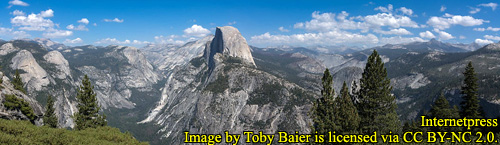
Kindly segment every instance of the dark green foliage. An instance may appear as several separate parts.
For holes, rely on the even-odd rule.
[[[199,57],[192,59],[190,62],[193,66],[197,67],[197,68],[201,66],[205,61],[203,57]]]
[[[93,91],[93,87],[87,75],[85,75],[82,81],[82,84],[78,90],[77,94],[77,98],[76,96],[78,102],[77,107],[78,107],[78,111],[75,115],[75,117],[76,129],[81,130],[88,128],[95,128],[101,126],[105,126],[107,125],[106,116],[104,115],[100,115],[99,112],[100,108],[98,104],[95,92]]]
[[[120,130],[116,128],[108,127],[99,127],[94,129],[92,128],[78,131],[74,130],[61,129],[45,127],[38,127],[29,123],[25,121],[12,120],[8,120],[0,119],[0,144],[30,144],[28,145],[43,144],[89,144],[148,144],[145,142],[140,142],[133,137],[129,134],[120,132]]]
[[[449,104],[448,100],[445,98],[443,93],[439,96],[431,107],[430,111],[429,112],[429,117],[432,118],[436,118],[447,119],[452,118],[456,119],[460,118],[459,111],[457,107],[455,106],[451,107]],[[433,131],[459,131],[457,127],[434,127]]]
[[[461,90],[462,98],[463,100],[460,105],[461,105],[461,117],[474,118],[483,118],[482,109],[480,105],[479,106],[478,91],[478,82],[477,84],[478,79],[474,70],[474,67],[472,66],[472,62],[469,62],[465,69],[465,72],[463,72],[465,78],[462,85]]]
[[[57,128],[58,120],[56,115],[55,114],[54,101],[52,96],[50,95],[49,95],[47,100],[46,113],[45,111],[44,122],[45,126],[48,126],[53,128]]]
[[[212,82],[208,84],[204,90],[209,91],[210,91],[216,94],[221,93],[223,93],[227,88],[228,90],[229,86],[228,77],[221,74],[220,74],[215,81]]]
[[[262,86],[255,90],[255,91],[249,99],[248,98],[247,104],[265,104],[272,103],[276,104],[281,103],[280,98],[279,96],[283,96],[280,93],[281,89],[285,87],[283,86],[278,83],[264,83]]]
[[[357,133],[359,125],[360,119],[356,108],[353,103],[349,94],[349,90],[345,82],[344,81],[342,89],[339,96],[334,100],[334,108],[335,118],[334,116],[335,121],[334,121],[337,125],[339,130],[334,130],[343,134],[353,134]]]
[[[357,104],[357,108],[361,119],[360,125],[360,129],[362,133],[372,133],[376,131],[380,133],[399,132],[400,124],[396,111],[397,106],[395,102],[395,96],[391,95],[392,86],[390,86],[390,80],[387,76],[387,71],[384,66],[382,60],[375,49],[369,57],[361,79],[360,80],[360,89],[356,97],[360,100]]]
[[[22,78],[21,78],[18,70],[16,70],[15,73],[15,75],[13,79],[12,84],[13,84],[15,89],[20,91],[24,93],[25,95],[26,93],[26,92],[24,88],[24,85],[22,81]]]
[[[10,110],[19,110],[30,119],[31,123],[32,122],[35,120],[36,116],[34,113],[32,108],[30,107],[28,102],[21,98],[17,98],[16,96],[12,95],[5,95],[5,99],[3,103],[6,108]]]
[[[311,117],[313,120],[312,133],[319,134],[326,134],[330,131],[333,131],[338,129],[338,128],[334,121],[335,121],[334,108],[334,94],[333,83],[333,79],[328,69],[326,69],[322,78],[322,83],[323,89],[322,87],[321,93],[322,97],[317,100],[314,103],[311,113]]]

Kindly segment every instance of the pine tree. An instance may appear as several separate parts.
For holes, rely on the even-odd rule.
[[[326,134],[330,131],[337,129],[337,125],[336,127],[334,120],[333,100],[334,101],[333,77],[330,74],[329,70],[327,69],[326,69],[323,76],[322,80],[322,84],[323,88],[321,92],[322,97],[317,100],[315,102],[311,112],[313,121],[312,132],[313,133],[322,134]]]
[[[57,128],[58,120],[56,115],[55,114],[54,101],[52,96],[50,95],[49,94],[47,101],[46,112],[44,118],[43,117],[44,123],[45,125],[53,128]]]
[[[472,62],[469,62],[465,69],[465,72],[463,73],[465,77],[463,84],[461,88],[461,92],[463,101],[461,103],[461,110],[460,114],[463,119],[463,117],[472,118],[483,118],[482,113],[483,112],[481,106],[479,105],[478,92],[478,86],[476,74],[472,65]]]
[[[25,94],[27,94],[24,88],[24,85],[22,81],[22,77],[21,79],[18,69],[17,71],[16,69],[15,74],[12,84],[13,84],[15,89],[20,91],[24,93]]]
[[[360,118],[361,118],[360,125],[360,130],[364,133],[372,133],[376,131],[381,134],[392,132],[396,133],[400,131],[400,123],[396,111],[397,106],[395,102],[395,97],[391,93],[392,88],[390,85],[390,81],[387,75],[387,71],[384,66],[382,60],[376,50],[375,49],[371,55],[368,58],[364,71],[360,80],[360,88],[358,93],[357,93],[359,101],[356,106],[357,106]]]
[[[100,108],[98,104],[95,92],[93,91],[93,87],[87,75],[85,75],[82,81],[82,84],[78,90],[77,94],[77,98],[76,96],[78,102],[77,107],[78,107],[78,111],[75,115],[76,129],[81,130],[88,128],[95,128],[99,126],[106,126],[107,124],[105,115],[100,115],[99,112]]]
[[[353,103],[349,94],[349,90],[345,82],[344,80],[344,82],[341,91],[340,96],[336,98],[335,97],[334,104],[335,122],[338,127],[338,130],[334,130],[336,131],[343,134],[356,134],[359,126],[360,118],[359,118],[357,110]]]
[[[448,100],[445,98],[443,93],[439,96],[431,107],[430,111],[429,112],[429,116],[430,118],[447,119],[451,118],[456,119],[460,118],[458,108],[455,106],[451,107],[449,104]],[[457,129],[459,128],[455,127],[434,127],[434,131],[458,131]]]

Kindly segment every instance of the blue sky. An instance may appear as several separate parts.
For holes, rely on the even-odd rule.
[[[432,38],[451,43],[468,43],[475,42],[483,44],[500,41],[500,26],[498,1],[491,1],[450,0],[446,1],[414,0],[360,1],[291,1],[287,0],[279,1],[174,1],[125,1],[121,0],[99,1],[88,0],[84,1],[48,0],[41,1],[29,0],[5,0],[0,3],[0,38],[6,40],[25,38],[48,38],[67,45],[107,45],[111,44],[128,45],[140,47],[150,43],[167,43],[182,44],[214,33],[215,27],[230,25],[238,28],[250,45],[262,47],[283,45],[304,46],[330,46],[343,45],[368,47],[390,43],[403,43],[415,41],[426,41]]]

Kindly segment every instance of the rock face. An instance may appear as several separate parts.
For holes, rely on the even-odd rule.
[[[214,39],[212,41],[209,45],[207,43],[204,56],[208,61],[209,67],[213,67],[214,61],[214,56],[216,53],[220,53],[223,55],[232,57],[241,58],[244,62],[255,66],[255,62],[254,61],[251,53],[250,48],[247,43],[246,40],[236,28],[229,26],[225,26],[223,27],[217,27]]]
[[[43,58],[48,62],[56,65],[57,73],[55,77],[60,79],[64,79],[67,77],[71,77],[71,74],[68,61],[67,61],[61,53],[57,51],[51,51],[45,55],[44,56]]]
[[[17,51],[20,49],[15,47],[14,47],[12,43],[7,43],[3,44],[0,48],[0,55],[6,55],[12,52]]]
[[[47,86],[50,82],[48,78],[47,77],[47,73],[37,62],[33,56],[32,53],[26,50],[22,50],[17,53],[17,54],[11,61],[11,63],[12,61],[11,68],[15,70],[17,69],[22,70],[27,73],[21,73],[20,75],[22,78],[24,83],[27,85],[28,91],[33,90],[39,91],[41,90],[43,86]]]

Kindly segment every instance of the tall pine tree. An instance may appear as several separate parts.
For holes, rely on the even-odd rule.
[[[88,128],[95,128],[99,126],[105,126],[107,125],[106,116],[104,115],[100,115],[99,112],[100,108],[98,104],[95,92],[93,91],[93,87],[87,75],[85,75],[82,81],[82,84],[78,90],[77,94],[77,98],[76,96],[78,102],[77,107],[78,107],[78,111],[75,115],[76,129],[81,130]]]
[[[469,62],[465,69],[465,72],[463,72],[465,78],[462,85],[461,90],[462,98],[463,100],[460,105],[461,105],[461,111],[460,113],[461,117],[474,118],[483,118],[482,109],[480,105],[479,106],[478,91],[478,82],[477,84],[478,79],[475,72],[471,62]]]
[[[54,102],[53,97],[50,95],[49,94],[47,101],[47,103],[45,115],[43,119],[45,125],[53,128],[57,128],[58,121],[57,117],[55,113]]]
[[[14,78],[12,84],[13,84],[15,89],[20,91],[24,93],[25,95],[26,93],[26,92],[24,88],[24,83],[23,85],[22,78],[20,76],[19,71],[16,69]]]
[[[334,99],[333,78],[328,69],[326,69],[322,78],[322,84],[323,88],[321,92],[322,97],[315,101],[314,106],[313,106],[311,114],[312,114],[311,118],[313,119],[312,133],[322,134],[326,134],[330,131],[337,129],[335,122],[333,104],[334,106]]]
[[[341,95],[334,99],[334,107],[335,121],[334,121],[338,127],[337,132],[344,134],[353,134],[357,133],[359,125],[360,119],[356,108],[353,103],[349,94],[349,90],[345,82],[346,81],[344,81],[340,94]]]
[[[372,54],[368,58],[364,71],[360,80],[360,88],[356,95],[359,95],[355,98],[359,99],[357,105],[359,115],[361,119],[360,124],[360,130],[364,133],[372,133],[376,131],[383,134],[392,131],[393,133],[400,132],[400,123],[396,111],[397,106],[395,100],[395,96],[391,94],[392,87],[390,85],[390,80],[387,76],[387,71],[384,66],[384,64],[377,51],[375,49]]]
[[[430,118],[447,119],[451,118],[456,119],[460,118],[459,111],[457,107],[455,106],[451,107],[449,104],[448,100],[445,97],[443,93],[441,93],[441,95],[435,100],[434,105],[432,105],[430,110],[429,112],[429,116]],[[459,131],[457,127],[434,127],[433,131],[439,132],[444,131]]]

